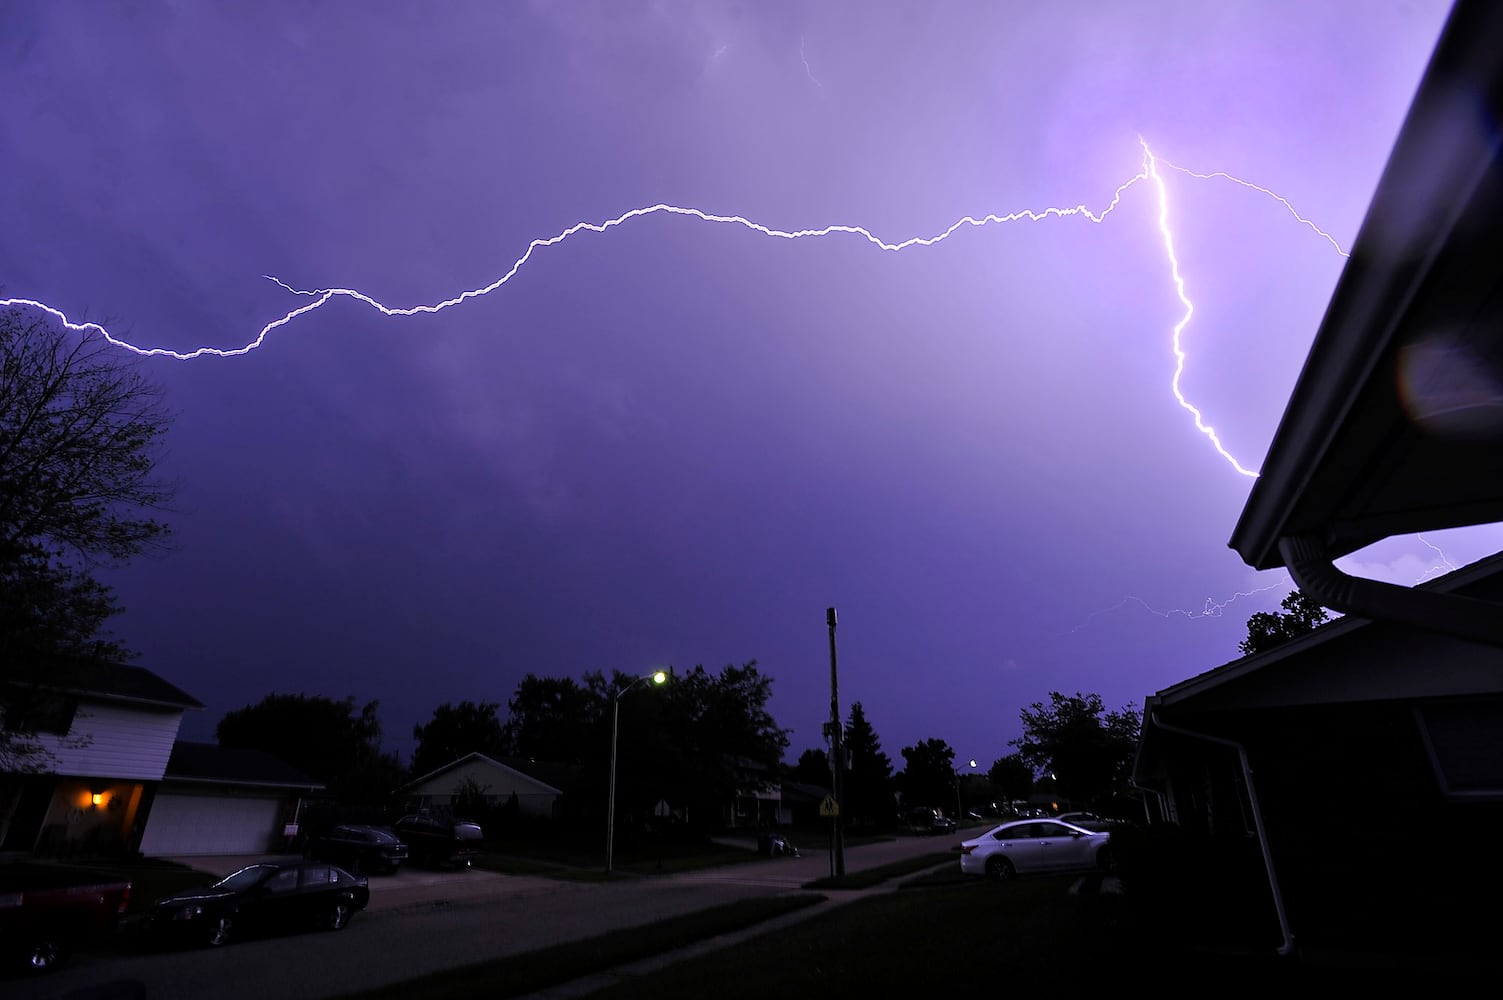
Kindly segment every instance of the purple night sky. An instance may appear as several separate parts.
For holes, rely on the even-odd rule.
[[[435,314],[394,318],[342,297],[277,328],[244,356],[147,361],[176,415],[162,472],[179,485],[172,550],[108,573],[126,609],[115,629],[148,667],[207,703],[182,734],[207,739],[221,715],[276,690],[380,700],[387,748],[410,754],[412,729],[445,700],[507,701],[522,676],[757,662],[774,680],[773,714],[793,731],[789,759],[821,743],[830,697],[825,607],[837,606],[841,713],[861,700],[888,753],[933,736],[987,766],[1019,732],[1019,710],[1053,692],[1098,692],[1113,709],[1236,657],[1248,614],[1277,607],[1289,578],[1250,572],[1226,544],[1250,487],[1173,399],[1173,329],[1184,317],[1158,225],[1159,194],[1142,180],[1099,226],[1080,216],[963,228],[941,243],[888,253],[852,234],[789,241],[679,215],[655,214],[539,249],[501,289]],[[788,230],[859,225],[889,243],[940,234],[962,216],[1082,204],[1098,214],[1143,164],[1140,134],[1159,157],[1201,174],[1222,171],[1276,191],[1344,247],[1350,245],[1449,6],[1442,2],[851,2],[121,3],[9,0],[0,7],[0,296],[36,299],[144,349],[240,348],[305,299],[278,287],[356,289],[394,307],[436,302],[499,279],[534,240],[664,202]],[[1223,178],[1198,179],[1159,163],[1190,317],[1181,387],[1244,466],[1259,466],[1343,263],[1338,251],[1271,197]],[[1487,529],[1392,540],[1340,563],[1351,572],[1409,583],[1503,548]]]

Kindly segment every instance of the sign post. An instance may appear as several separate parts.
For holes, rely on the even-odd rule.
[[[822,801],[819,808],[819,813],[821,817],[832,819],[831,854],[831,878],[835,877],[835,858],[834,854],[835,834],[835,823],[838,819],[839,813],[839,806],[833,795],[827,795]]]

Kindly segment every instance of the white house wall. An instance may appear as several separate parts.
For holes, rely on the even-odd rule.
[[[67,737],[43,736],[38,739],[55,759],[49,770],[61,775],[155,781],[162,778],[181,723],[182,711],[178,709],[154,709],[84,701],[80,704]]]
[[[473,759],[404,790],[409,800],[426,804],[448,804],[468,782],[473,782],[491,803],[503,804],[515,793],[524,814],[546,817],[551,816],[554,801],[559,794],[557,790],[518,771],[494,762]]]

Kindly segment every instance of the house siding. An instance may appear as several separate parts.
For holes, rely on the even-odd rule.
[[[67,737],[42,737],[40,741],[55,758],[49,771],[61,775],[154,781],[162,778],[181,723],[182,710],[133,706],[83,700],[80,704]]]
[[[522,815],[543,818],[552,817],[559,792],[545,784],[515,770],[493,762],[476,760],[469,761],[406,788],[405,795],[410,807],[450,806],[466,784],[471,781],[482,791],[487,802],[493,805],[504,805],[515,793]]]

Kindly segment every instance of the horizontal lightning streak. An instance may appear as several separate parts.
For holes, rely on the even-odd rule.
[[[439,312],[494,292],[510,282],[539,249],[554,246],[581,232],[604,233],[633,219],[662,214],[690,217],[704,222],[739,226],[770,238],[795,240],[842,235],[856,236],[885,253],[936,245],[963,228],[1078,216],[1100,225],[1119,205],[1125,191],[1148,176],[1142,171],[1117,187],[1108,205],[1098,213],[1083,205],[1017,211],[1003,215],[965,216],[934,236],[910,238],[896,243],[883,240],[865,227],[849,225],[831,225],[815,229],[786,230],[770,227],[738,215],[720,215],[689,207],[661,204],[637,208],[600,223],[579,222],[548,238],[534,239],[506,272],[486,286],[470,289],[436,303],[404,307],[391,307],[358,290],[347,288],[298,289],[271,275],[262,275],[295,295],[311,297],[315,300],[290,312],[263,327],[254,339],[240,348],[223,349],[204,346],[184,353],[164,348],[143,348],[117,338],[98,323],[71,321],[63,311],[36,300],[20,298],[0,299],[0,307],[26,307],[46,312],[72,331],[98,334],[113,345],[146,357],[167,357],[184,362],[207,356],[230,357],[243,355],[262,346],[270,332],[319,308],[336,297],[353,298],[391,317]]]
[[[1181,617],[1190,620],[1209,618],[1220,618],[1225,610],[1239,599],[1254,596],[1289,584],[1286,580],[1245,592],[1238,592],[1223,601],[1217,601],[1207,596],[1201,610],[1195,611],[1180,609],[1173,609],[1166,611],[1158,610],[1139,597],[1129,595],[1111,606],[1092,613],[1085,621],[1071,629],[1070,633],[1078,632],[1089,626],[1092,620],[1118,610],[1129,604],[1136,604],[1146,611],[1156,616],[1167,619]]]

